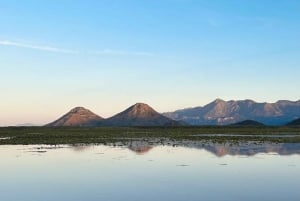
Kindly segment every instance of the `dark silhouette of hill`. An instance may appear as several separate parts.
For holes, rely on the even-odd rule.
[[[248,126],[256,127],[265,126],[264,124],[257,121],[251,120],[244,120],[246,121],[242,121],[237,123],[231,124],[231,126],[243,126],[250,127]]]
[[[300,126],[300,118],[296,119],[288,123],[287,126]]]

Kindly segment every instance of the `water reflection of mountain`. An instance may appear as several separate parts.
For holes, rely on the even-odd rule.
[[[203,149],[217,156],[218,157],[222,157],[227,155],[236,156],[240,155],[243,156],[252,156],[261,153],[275,153],[281,155],[285,155],[300,154],[300,143],[262,143],[252,142],[242,143],[244,142],[236,143],[218,143],[195,141],[190,141],[174,142],[170,142],[164,143],[164,145],[192,148],[199,149]],[[139,154],[145,154],[155,146],[159,146],[163,144],[160,143],[151,143],[143,141],[144,142],[138,141],[134,141],[127,144],[127,148]]]
[[[129,148],[132,152],[133,151],[138,154],[144,154],[150,151],[153,147],[154,146],[150,146],[149,143],[145,142],[142,142],[134,141],[135,142],[131,142],[128,146],[128,150]]]
[[[215,144],[203,145],[203,147],[202,148],[210,152],[219,157],[230,155],[234,156],[239,155],[252,156],[261,153],[275,153],[281,155],[285,155],[300,154],[300,144],[290,143],[285,143],[283,144],[237,144],[232,145],[226,144]]]

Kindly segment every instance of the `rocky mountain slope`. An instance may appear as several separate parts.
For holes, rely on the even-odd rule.
[[[84,108],[85,107],[76,107],[66,114],[57,120],[45,126],[53,127],[66,126],[78,127],[89,126],[95,126],[100,123],[99,122],[103,121],[103,118],[95,114],[89,110]]]
[[[168,118],[155,111],[155,110],[148,105],[143,103],[137,103],[124,111],[120,113],[119,113],[112,117],[107,119],[103,122],[103,125],[110,126],[177,126],[181,125],[181,123],[177,121]]]

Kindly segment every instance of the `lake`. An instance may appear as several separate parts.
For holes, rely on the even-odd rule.
[[[205,143],[188,141],[166,145],[137,141],[121,145],[80,145],[76,146],[64,145],[55,146],[45,145],[6,145],[0,146],[0,156],[1,160],[0,173],[0,193],[2,201],[52,201],[56,200],[67,201],[148,201],[161,200],[184,201],[196,200],[213,201],[251,201],[255,200],[270,201],[298,201],[300,197],[300,144],[296,143],[285,144],[267,143],[243,143],[231,144]]]

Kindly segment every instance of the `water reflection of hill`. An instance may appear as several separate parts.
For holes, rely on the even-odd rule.
[[[183,147],[190,148],[199,149],[203,149],[217,156],[218,157],[222,157],[227,155],[236,156],[240,155],[245,156],[252,156],[261,153],[275,153],[281,155],[285,155],[300,154],[300,143],[262,143],[252,142],[242,143],[244,142],[238,143],[218,143],[195,141],[188,141],[176,142],[172,142],[164,143],[164,145]],[[143,141],[134,141],[126,145],[129,149],[137,153],[141,154],[145,154],[155,146],[159,146],[163,144],[159,143],[151,143]]]

